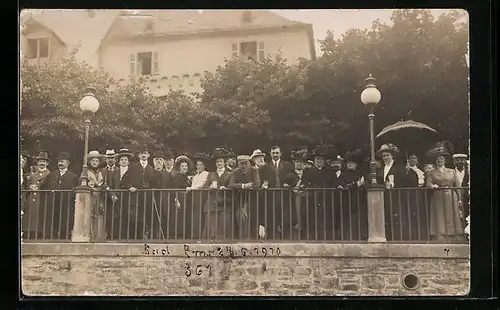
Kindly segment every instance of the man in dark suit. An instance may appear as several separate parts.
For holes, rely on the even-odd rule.
[[[386,235],[389,240],[409,240],[410,236],[409,232],[408,211],[408,204],[411,202],[406,200],[412,190],[407,190],[402,188],[414,188],[418,187],[418,175],[407,165],[405,166],[397,163],[394,158],[400,150],[393,144],[384,144],[377,152],[378,156],[382,157],[383,165],[377,172],[377,183],[381,184],[385,184],[387,190],[385,194],[384,203],[390,207],[385,209],[393,212],[386,212]]]
[[[270,151],[271,161],[259,168],[259,173],[263,188],[272,190],[267,193],[267,210],[262,208],[263,213],[267,211],[267,222],[265,226],[269,237],[275,239],[281,239],[283,233],[289,231],[289,216],[284,216],[285,210],[288,205],[288,195],[283,191],[286,175],[294,171],[293,164],[286,162],[281,159],[282,153],[279,146],[273,146]]]
[[[303,180],[305,165],[307,158],[307,150],[297,150],[292,152],[291,156],[294,164],[294,170],[285,176],[285,183],[283,187],[288,188],[292,191],[291,195],[290,206],[289,208],[291,213],[292,221],[289,225],[293,225],[294,231],[298,233],[298,238],[301,239],[306,237],[303,230],[306,226],[302,219],[305,219],[307,216],[304,203],[305,203],[305,196]]]
[[[119,168],[116,164],[116,154],[114,149],[109,149],[109,148],[104,151],[106,166],[101,169],[101,172],[103,176],[103,187],[106,191],[104,199],[105,219],[106,224],[106,228],[109,236],[111,233],[111,225],[114,216],[112,210],[113,203],[112,196],[110,190],[116,187],[113,183],[113,175],[115,171],[119,170]]]
[[[132,221],[133,234],[136,239],[147,239],[151,237],[151,229],[152,217],[154,213],[153,200],[153,192],[149,190],[157,187],[157,179],[155,171],[148,161],[150,154],[146,146],[138,147],[138,152],[139,162],[131,165],[130,170],[131,175],[130,178],[132,185],[132,190],[133,194],[131,196],[132,200],[131,203],[135,208],[137,221]]]
[[[258,224],[249,222],[249,208],[255,208],[255,206],[250,199],[250,194],[249,190],[259,188],[261,184],[258,170],[250,166],[250,156],[246,155],[241,155],[237,157],[238,167],[232,173],[229,181],[228,188],[235,189],[234,204],[236,226],[239,230],[239,234],[240,239],[247,239],[256,235]]]
[[[131,174],[129,170],[130,160],[134,155],[126,148],[121,148],[116,155],[119,165],[118,169],[113,172],[111,176],[110,182],[113,186],[110,190],[112,200],[111,211],[107,214],[112,214],[112,220],[106,224],[110,225],[107,227],[108,235],[108,239],[114,240],[119,239],[127,239],[134,233],[131,232],[129,223],[132,221],[132,217],[130,213],[131,207],[130,208],[131,195],[132,183],[130,178]]]
[[[79,183],[79,176],[67,169],[70,163],[70,155],[66,152],[60,152],[57,159],[58,163],[57,165],[58,169],[51,172],[40,188],[43,190],[50,190],[54,191],[47,194],[47,216],[48,214],[47,220],[52,222],[52,226],[48,226],[50,230],[49,234],[53,231],[52,238],[65,239],[70,239],[74,221],[74,204],[75,198],[73,190]]]
[[[152,154],[155,179],[154,183],[155,189],[160,189],[154,192],[153,209],[153,219],[152,236],[150,237],[163,239],[165,236],[166,220],[168,217],[168,205],[170,201],[168,191],[163,191],[163,189],[168,189],[172,187],[172,174],[165,170],[166,156],[162,151],[156,151]]]

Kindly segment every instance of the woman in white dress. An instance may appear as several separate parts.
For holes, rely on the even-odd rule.
[[[209,173],[206,169],[210,156],[203,153],[196,153],[193,157],[196,167],[196,171],[193,177],[191,186],[187,188],[188,192],[194,190],[191,195],[192,199],[192,206],[191,214],[187,213],[191,220],[191,231],[187,233],[194,239],[200,239],[202,234],[203,224],[203,209],[205,205],[208,192],[204,191],[200,191],[200,189],[204,189],[209,187],[208,180]]]

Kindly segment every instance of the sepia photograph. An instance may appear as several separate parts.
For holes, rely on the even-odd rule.
[[[20,72],[19,138],[20,162],[19,193],[22,294],[29,296],[465,296],[470,290],[469,13],[456,9],[143,10],[55,9],[25,9],[20,12],[19,60]]]

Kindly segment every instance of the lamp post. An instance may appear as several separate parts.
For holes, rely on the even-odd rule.
[[[79,107],[83,112],[84,116],[86,117],[85,122],[85,138],[83,164],[82,173],[80,177],[80,186],[87,186],[87,181],[88,177],[87,172],[88,167],[87,166],[87,160],[88,148],[89,134],[90,126],[91,122],[89,118],[94,113],[99,109],[99,102],[95,96],[95,89],[91,87],[86,87],[86,93],[80,101]]]
[[[87,181],[88,177],[87,172],[87,166],[88,144],[90,126],[91,122],[89,117],[99,109],[99,102],[94,95],[95,91],[92,87],[88,87],[84,96],[80,101],[80,109],[82,110],[85,117],[85,143],[82,173],[80,179],[80,185],[75,190],[75,204],[74,223],[72,233],[72,242],[90,242],[91,232],[91,218],[92,214],[91,197],[91,189],[88,185]]]
[[[375,85],[375,78],[370,74],[368,78],[365,79],[366,83],[365,88],[361,94],[361,99],[362,103],[369,107],[369,113],[368,115],[369,119],[370,141],[371,156],[370,163],[370,184],[377,184],[376,177],[375,148],[374,125],[374,116],[375,118],[374,110],[375,106],[380,102],[381,98],[381,94]]]

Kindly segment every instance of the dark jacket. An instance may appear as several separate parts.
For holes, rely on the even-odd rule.
[[[318,167],[313,166],[313,167],[305,169],[303,177],[303,182],[306,187],[313,188],[331,188],[333,180],[332,174],[333,176],[333,170],[326,166],[321,169],[316,168]]]
[[[407,170],[404,165],[400,165],[395,160],[392,166],[387,174],[386,178],[384,180],[384,166],[377,170],[377,183],[382,184],[386,184],[389,178],[389,174],[394,176],[394,187],[397,188],[414,187],[418,187],[418,175],[411,169]]]
[[[119,167],[115,165],[114,165],[112,169],[110,170],[107,166],[101,169],[101,174],[102,172],[104,182],[103,183],[103,188],[105,188],[109,187],[110,189],[114,188],[113,179],[113,173],[117,170],[119,170]]]
[[[259,168],[259,173],[261,182],[264,181],[268,181],[269,188],[282,188],[285,182],[285,178],[287,174],[291,173],[294,169],[293,164],[280,160],[278,168],[275,167],[273,161],[271,161],[263,166]]]
[[[247,172],[245,173],[244,174],[240,168],[235,169],[231,174],[231,175],[228,186],[229,188],[238,189],[242,189],[242,185],[245,183],[252,182],[252,188],[259,188],[261,184],[261,181],[259,175],[259,170],[255,169],[256,168],[249,167]]]
[[[131,177],[130,175],[130,180],[133,187],[140,189],[147,189],[156,188],[157,186],[156,181],[157,183],[157,176],[154,169],[148,164],[144,169],[140,163],[135,163],[129,166]]]

